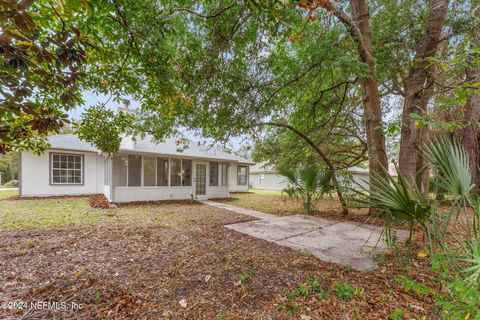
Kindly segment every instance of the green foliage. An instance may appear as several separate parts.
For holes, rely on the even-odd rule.
[[[436,298],[436,305],[442,308],[442,318],[451,320],[460,319],[473,319],[477,320],[480,319],[480,314],[479,310],[480,302],[480,290],[477,288],[470,285],[461,278],[457,278],[447,283],[446,284],[449,291],[446,295],[438,295]]]
[[[441,136],[440,138],[430,141],[426,146],[426,150],[424,154],[425,159],[432,165],[435,170],[441,174],[437,176],[441,188],[455,199],[459,201],[467,199],[473,187],[470,170],[468,155],[463,146],[456,142],[451,140],[446,136]]]
[[[355,292],[355,288],[350,285],[347,283],[340,283],[342,284],[337,284],[335,287],[335,292],[337,296],[343,300],[349,300],[353,298]]]
[[[93,106],[85,110],[85,111],[79,124],[75,124],[76,132],[81,139],[91,143],[105,154],[114,154],[118,152],[122,139],[122,134],[129,132],[133,122],[133,115],[121,112],[117,113],[103,106]]]
[[[387,174],[385,178],[373,172],[372,184],[373,182],[378,188],[371,191],[360,185],[364,192],[362,195],[368,195],[363,199],[354,200],[364,206],[380,209],[381,210],[379,214],[391,223],[396,222],[407,223],[410,229],[410,241],[413,235],[413,228],[417,222],[425,228],[427,223],[434,212],[434,207],[430,204],[428,196],[421,193],[416,187],[409,184],[397,169],[398,180]],[[388,229],[390,224],[385,227]]]
[[[401,285],[403,289],[407,291],[411,291],[420,296],[426,296],[431,294],[432,292],[430,288],[424,285],[419,283],[408,277],[403,275],[396,278],[396,281]]]
[[[247,281],[250,277],[248,274],[244,273],[243,273],[239,275],[239,278],[241,282],[243,282]]]
[[[388,319],[391,320],[402,320],[406,319],[404,317],[405,311],[401,309],[397,309],[395,310],[389,314]]]
[[[281,176],[285,177],[288,184],[287,187],[282,190],[282,194],[286,194],[290,198],[300,201],[303,205],[303,209],[306,214],[310,214],[318,200],[326,193],[332,190],[333,188],[331,184],[331,178],[330,174],[321,170],[317,166],[311,165],[301,166],[299,169],[292,169],[286,166],[282,166],[278,168],[278,172]]]

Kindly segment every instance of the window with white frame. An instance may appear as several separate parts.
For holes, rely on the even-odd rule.
[[[259,184],[262,185],[263,185],[265,179],[265,175],[264,174],[260,174],[259,177]]]
[[[84,156],[75,154],[69,154],[51,153],[50,155],[51,159],[50,164],[51,168],[51,184],[83,184]]]
[[[247,166],[237,166],[237,185],[246,185],[247,183]]]

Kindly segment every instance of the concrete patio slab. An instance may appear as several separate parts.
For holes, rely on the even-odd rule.
[[[332,262],[350,266],[359,270],[367,270],[375,268],[373,253],[386,249],[385,242],[379,240],[382,231],[381,227],[368,226],[345,222],[337,222],[319,218],[294,215],[294,216],[279,217],[275,219],[253,221],[228,225],[226,227],[233,230],[298,250],[305,250],[323,261]],[[396,232],[399,240],[404,241],[408,236],[406,231],[401,230]]]
[[[296,215],[280,217],[253,210],[246,209],[227,204],[210,201],[202,201],[203,203],[260,219],[246,222],[228,225],[224,227],[252,236],[295,249],[307,251],[321,260],[350,266],[355,269],[362,270],[369,270],[375,267],[373,253],[386,249],[386,245],[383,241],[379,241],[383,228],[369,225],[361,225],[349,222],[341,222],[308,216]],[[398,240],[402,242],[408,238],[408,232],[404,230],[396,230]]]

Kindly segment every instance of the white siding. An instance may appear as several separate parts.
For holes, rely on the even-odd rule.
[[[21,152],[21,171],[20,169],[21,196],[43,196],[66,195],[78,195],[104,193],[103,176],[103,165],[104,157],[95,153],[81,152],[75,151],[75,152],[60,150],[47,150],[44,154],[37,156],[30,152]],[[81,154],[84,156],[83,185],[56,185],[50,183],[50,152],[70,154]]]
[[[286,178],[274,173],[252,173],[249,175],[250,183],[250,187],[258,189],[262,189],[281,190],[287,186],[287,183],[285,182]],[[264,179],[259,179],[262,175]]]

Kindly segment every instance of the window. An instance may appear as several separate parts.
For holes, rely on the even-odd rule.
[[[183,171],[182,180],[182,186],[192,186],[192,178],[191,180],[192,174],[192,161],[190,160],[182,160],[182,173]]]
[[[142,156],[130,155],[128,157],[128,186],[131,187],[136,187],[141,186],[141,182],[142,160]]]
[[[61,154],[51,154],[51,160],[50,164],[51,168],[51,184],[83,184],[83,155]]]
[[[157,186],[168,186],[168,159],[166,158],[157,158]]]
[[[181,159],[171,159],[171,186],[181,186]]]
[[[127,181],[128,161],[128,157],[126,156],[114,156],[112,159],[112,164],[113,168],[112,177],[113,186],[127,186]]]
[[[209,185],[212,186],[218,186],[218,170],[219,164],[216,162],[210,162],[209,179]]]
[[[171,159],[171,186],[191,186],[192,165],[192,161],[190,160],[175,159]]]
[[[260,174],[259,177],[259,183],[261,186],[264,182],[265,178],[264,174]]]
[[[156,186],[156,158],[154,157],[143,157],[143,163],[144,167],[143,172],[144,179],[143,180],[143,186]]]
[[[245,166],[237,166],[237,185],[246,185],[247,183],[247,167]]]

